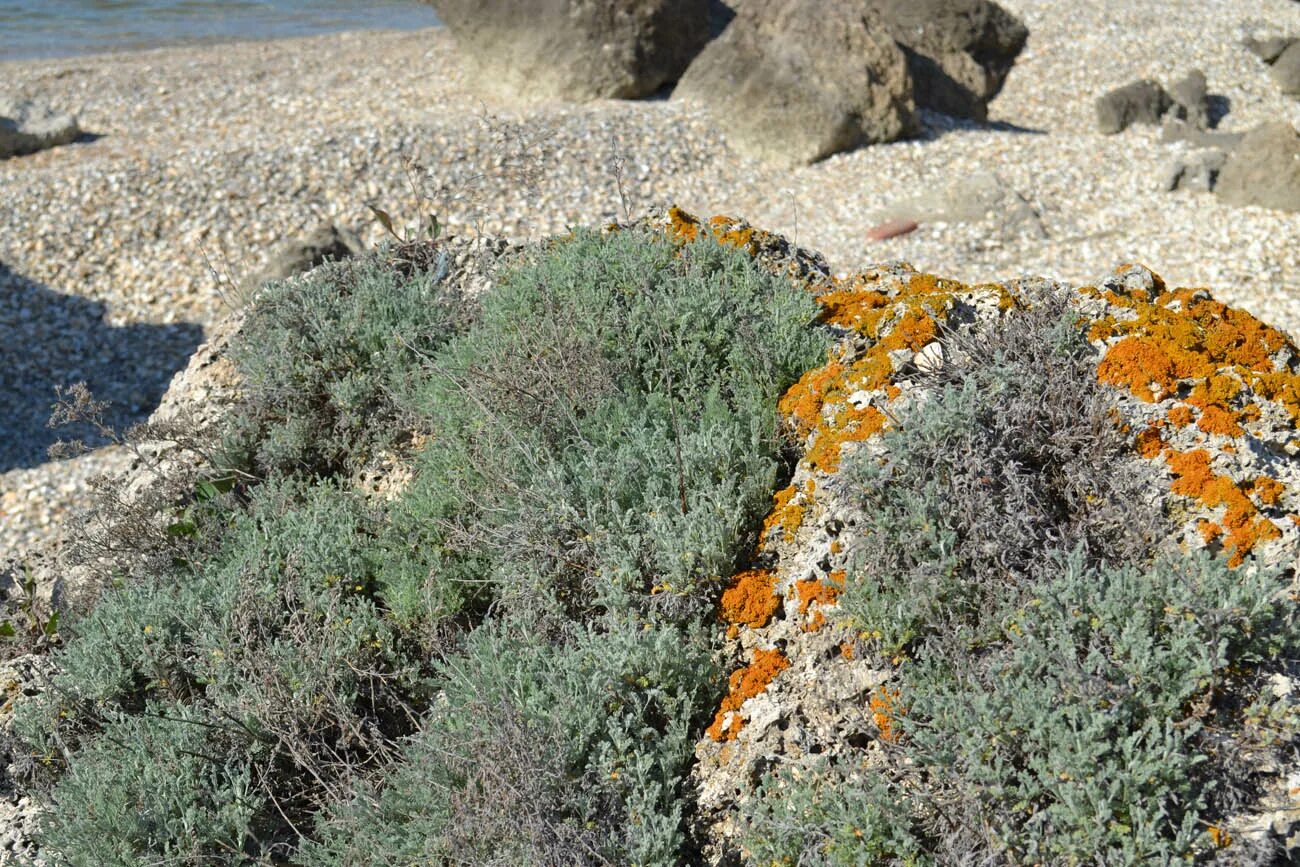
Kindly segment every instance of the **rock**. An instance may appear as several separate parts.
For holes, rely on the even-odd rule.
[[[1300,40],[1296,40],[1286,47],[1274,61],[1270,70],[1270,75],[1283,93],[1295,96],[1300,96]]]
[[[346,259],[364,252],[364,245],[354,233],[331,222],[320,226],[305,235],[284,243],[272,252],[267,266],[255,283],[259,285],[272,280],[281,280],[311,270],[327,261]]]
[[[843,0],[747,0],[723,34],[704,49],[684,75],[674,94],[707,106],[737,150],[765,161],[785,165],[805,164],[863,145],[897,139],[914,129],[911,83],[904,54],[885,31],[857,4]]]
[[[866,5],[877,14],[887,31],[904,48],[913,82],[914,98],[917,105],[950,115],[986,120],[989,101],[998,93],[1028,37],[1028,30],[1020,20],[991,0],[872,0]]]
[[[0,158],[24,155],[72,142],[82,133],[74,117],[57,112],[46,103],[35,101],[16,101],[0,98]]]
[[[1177,119],[1185,122],[1197,129],[1206,129],[1210,126],[1208,89],[1206,77],[1200,69],[1194,69],[1170,87],[1169,95],[1174,103],[1170,114]]]
[[[1159,83],[1150,79],[1142,79],[1111,91],[1097,99],[1095,104],[1099,131],[1105,134],[1115,134],[1135,123],[1156,124],[1173,103],[1172,99]]]
[[[1236,205],[1253,205],[1293,212],[1300,212],[1300,135],[1289,123],[1277,122],[1261,125],[1247,133],[1238,147],[1230,154],[1219,176],[1215,192],[1225,202]]]
[[[537,100],[553,99],[582,101],[605,98],[642,98],[677,80],[708,39],[711,25],[710,0],[429,0],[455,38],[468,69],[467,80],[475,88],[494,98]]]
[[[1195,128],[1185,121],[1168,115],[1163,120],[1159,141],[1169,144],[1185,142],[1196,148],[1217,148],[1225,151],[1230,150],[1238,145],[1245,135],[1240,133],[1211,132]]]
[[[1208,192],[1214,189],[1219,174],[1227,158],[1227,154],[1217,149],[1207,149],[1176,158],[1170,163],[1157,188],[1164,191],[1187,190],[1197,192]]]
[[[1245,40],[1244,45],[1266,63],[1272,64],[1283,52],[1287,47],[1297,41],[1294,37],[1284,36],[1261,37],[1263,38],[1250,37]]]
[[[991,236],[1004,240],[1028,237],[1042,239],[1047,237],[1047,231],[1037,210],[1025,196],[1020,193],[1001,176],[993,172],[977,172],[952,179],[943,186],[893,204],[886,211],[884,215],[892,221],[941,222],[981,222],[987,225]]]

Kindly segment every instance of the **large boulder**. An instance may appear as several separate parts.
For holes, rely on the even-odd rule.
[[[1300,212],[1300,134],[1289,123],[1277,122],[1262,125],[1248,132],[1229,156],[1219,175],[1215,191],[1222,200],[1232,205],[1253,205],[1293,212]]]
[[[747,0],[722,35],[709,44],[689,68],[674,94],[707,105],[736,149],[767,162],[786,165],[806,164],[858,146],[899,139],[915,126],[911,83],[903,51],[860,3],[818,0]]]
[[[474,87],[495,98],[583,100],[644,97],[677,80],[710,37],[710,0],[430,0],[442,21],[449,27],[468,66],[467,77]]]
[[[906,53],[917,105],[952,115],[986,120],[988,103],[999,91],[1028,37],[1028,30],[1020,20],[991,0],[871,0],[867,4]]]
[[[28,154],[74,141],[82,133],[75,117],[58,112],[43,102],[28,100],[19,101],[0,97],[0,159]]]

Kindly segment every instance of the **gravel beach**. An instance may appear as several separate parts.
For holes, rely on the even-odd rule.
[[[123,465],[125,457],[108,447],[66,464],[42,464],[43,419],[57,382],[85,378],[116,402],[120,424],[141,418],[206,330],[235,304],[277,243],[329,219],[351,228],[372,244],[383,240],[366,204],[378,204],[399,220],[435,210],[449,230],[534,238],[672,203],[700,214],[736,214],[824,253],[840,271],[897,258],[964,282],[1037,275],[1090,283],[1121,262],[1142,262],[1174,284],[1208,286],[1220,297],[1300,336],[1300,215],[1224,205],[1209,193],[1159,191],[1159,177],[1186,146],[1163,143],[1152,126],[1103,137],[1094,129],[1093,98],[1140,76],[1170,83],[1195,67],[1204,71],[1223,117],[1218,129],[1237,133],[1269,119],[1300,123],[1300,101],[1279,94],[1262,62],[1240,44],[1256,28],[1300,35],[1300,5],[1288,0],[1110,0],[1068,5],[1051,0],[1002,0],[1030,28],[1030,42],[982,126],[926,113],[923,138],[844,154],[795,172],[768,168],[736,155],[702,109],[671,100],[520,107],[483,104],[465,88],[453,40],[445,30],[359,33],[0,64],[0,92],[41,97],[77,116],[88,135],[80,143],[0,163],[0,370],[0,498],[0,557],[16,556],[69,520],[92,474]],[[1030,222],[1009,222],[996,213],[961,222],[924,221],[916,232],[879,242],[868,241],[868,228],[973,175],[991,173],[1029,207]]]

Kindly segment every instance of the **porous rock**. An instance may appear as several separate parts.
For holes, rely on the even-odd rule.
[[[1172,105],[1174,101],[1159,83],[1151,79],[1141,79],[1115,89],[1098,98],[1095,103],[1098,129],[1105,134],[1114,134],[1122,131],[1135,123],[1155,125]]]
[[[753,559],[762,567],[735,576],[751,585],[746,595],[771,594],[766,616],[743,621],[722,602],[718,616],[728,630],[721,655],[733,668],[728,695],[697,747],[690,788],[695,792],[702,863],[717,866],[745,863],[740,838],[766,775],[783,769],[806,775],[826,763],[887,775],[900,771],[890,717],[895,664],[835,613],[839,592],[851,579],[856,530],[871,520],[857,511],[853,485],[838,474],[844,460],[855,451],[882,458],[889,446],[878,436],[871,409],[886,417],[891,406],[924,401],[933,384],[912,375],[946,365],[946,344],[964,329],[987,327],[1046,296],[1062,296],[1087,324],[1099,381],[1114,389],[1118,418],[1136,434],[1126,473],[1151,480],[1142,498],[1150,513],[1172,516],[1166,549],[1205,549],[1236,562],[1249,554],[1264,567],[1294,563],[1300,548],[1300,463],[1293,446],[1295,405],[1265,397],[1279,380],[1300,381],[1300,352],[1280,333],[1215,301],[1205,290],[1169,289],[1145,267],[1123,266],[1095,287],[1073,288],[1039,278],[969,287],[896,264],[833,278],[813,271],[807,287],[822,302],[840,343],[823,370],[809,372],[778,404],[803,445],[790,485],[776,493]],[[1261,795],[1224,823],[1233,836],[1265,835],[1292,847],[1300,811],[1300,766],[1262,762],[1251,768]],[[1140,363],[1126,367],[1127,352],[1136,341],[1162,347],[1168,317],[1178,317],[1193,343],[1175,348],[1197,358],[1183,379],[1153,373]],[[890,350],[889,329],[925,311],[952,327],[919,347]],[[1210,394],[1220,378],[1240,389],[1242,403],[1193,407],[1185,398],[1197,384]],[[756,231],[728,217],[703,222],[678,214],[673,223],[711,227],[720,240],[743,240]],[[1224,511],[1215,485],[1253,491],[1267,478],[1269,495]],[[899,376],[878,387],[865,384],[885,361]],[[1197,485],[1194,463],[1204,457],[1207,474]],[[1201,328],[1216,328],[1216,341],[1198,341]],[[1257,341],[1271,353],[1265,358],[1250,356]]]
[[[987,118],[989,101],[999,92],[1028,38],[1028,30],[1018,18],[992,0],[872,0],[868,5],[906,53],[917,105],[950,115],[983,120]]]
[[[584,101],[602,98],[638,98],[650,95],[677,79],[708,39],[711,24],[709,0],[429,0],[454,36],[467,67],[470,85],[488,96],[507,99]]]
[[[1215,191],[1222,200],[1233,205],[1252,205],[1292,212],[1300,212],[1300,134],[1288,123],[1276,122],[1261,125],[1248,132],[1229,156],[1219,176]]]
[[[0,97],[0,158],[25,155],[72,142],[82,133],[75,117],[58,112],[46,103],[34,100],[14,100]]]
[[[784,165],[806,164],[855,147],[898,139],[915,127],[911,83],[903,52],[862,5],[842,0],[747,0],[723,34],[706,47],[686,71],[674,94],[707,106],[735,149],[767,162]]]

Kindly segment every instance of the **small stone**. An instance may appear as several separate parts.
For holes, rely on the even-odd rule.
[[[81,131],[75,118],[69,115],[57,112],[47,103],[32,100],[16,101],[0,98],[0,158],[25,155],[72,142],[80,135]]]
[[[880,241],[899,236],[908,234],[916,230],[919,226],[917,221],[909,219],[893,219],[878,224],[867,230],[866,236],[869,241]]]

